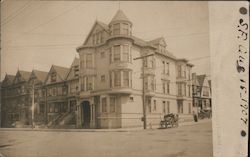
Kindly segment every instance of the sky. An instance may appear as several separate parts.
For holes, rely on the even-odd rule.
[[[34,69],[45,71],[49,71],[52,64],[66,67],[70,66],[77,54],[76,47],[81,46],[96,20],[101,21],[107,24],[109,23],[119,8],[123,11],[133,24],[133,35],[146,40],[152,40],[159,37],[164,37],[167,45],[167,50],[179,58],[187,58],[194,66],[192,71],[198,74],[210,74],[209,31],[209,27],[208,6],[207,2],[199,1],[195,2],[179,1],[138,1],[80,1],[38,1],[26,0],[28,1],[3,0],[1,7],[1,81],[6,73],[11,74],[16,74],[17,69],[30,71]]]

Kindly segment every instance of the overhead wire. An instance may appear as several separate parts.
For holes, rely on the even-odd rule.
[[[1,21],[1,26],[3,26],[10,22],[14,19],[21,14],[21,11],[22,13],[25,9],[26,8],[30,6],[32,1],[34,0],[30,0],[28,1],[22,6],[18,9],[12,14],[6,18]]]

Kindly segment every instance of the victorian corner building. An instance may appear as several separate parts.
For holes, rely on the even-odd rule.
[[[80,58],[75,58],[70,68],[53,65],[48,73],[35,70],[31,72],[18,71],[15,76],[10,75],[6,75],[2,83],[2,106],[1,110],[2,126],[6,127],[19,124],[30,125],[34,123],[41,126],[64,128],[111,128],[142,127],[143,105],[142,93],[145,88],[145,101],[147,120],[148,126],[159,126],[159,122],[166,113],[178,113],[181,121],[192,121],[193,108],[192,74],[191,70],[193,65],[186,60],[177,58],[171,53],[167,51],[164,38],[159,38],[149,41],[145,41],[133,36],[133,24],[120,9],[119,9],[109,24],[105,24],[99,21],[95,21],[83,45],[76,48]],[[134,59],[149,54],[154,54],[143,59],[134,60]]]

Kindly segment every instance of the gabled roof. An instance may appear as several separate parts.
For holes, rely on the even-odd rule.
[[[132,24],[128,18],[126,16],[123,11],[119,9],[116,13],[114,17],[112,19],[110,23],[112,23],[118,21],[126,21],[131,23]]]
[[[148,42],[148,43],[153,45],[160,44],[161,41],[163,41],[165,47],[166,45],[166,43],[164,38],[162,37],[160,37],[153,40],[149,41]]]
[[[96,21],[96,23],[100,25],[100,26],[104,28],[104,30],[109,31],[109,29],[108,25],[100,21]]]
[[[29,78],[31,74],[31,72],[20,70],[18,70],[18,71],[23,79],[26,81],[28,81]]]
[[[79,65],[80,60],[78,59],[80,58],[75,57],[71,65],[71,67]]]
[[[69,69],[69,68],[59,66],[53,65],[52,66],[57,73],[58,74],[59,74],[62,79],[65,79],[68,73]]]
[[[12,83],[13,79],[14,81],[15,75],[6,74],[5,78],[10,80]]]
[[[106,32],[109,32],[109,28],[108,25],[100,21],[98,21],[96,20],[92,27],[85,40],[83,44],[84,45],[85,45],[93,31],[96,25],[98,25],[102,27]]]
[[[197,79],[200,86],[204,86],[203,85],[206,75],[205,74],[203,75],[197,75]]]
[[[43,82],[44,82],[48,73],[48,72],[36,70],[34,70],[32,71],[37,78],[39,80]]]
[[[59,66],[55,65],[52,65],[45,79],[44,83],[46,83],[49,77],[52,72],[53,69],[59,77],[60,78],[62,79],[60,80],[65,80],[69,70],[69,68]]]
[[[2,85],[6,85],[4,84],[8,82],[6,82],[7,80],[9,83],[13,83],[13,81],[15,77],[15,75],[6,74],[4,80],[2,81]]]
[[[76,57],[75,58],[71,65],[70,70],[69,70],[67,75],[66,78],[67,80],[72,79],[72,75],[71,77],[70,74],[74,67],[75,66],[79,66],[80,62],[80,59]],[[78,67],[78,68],[79,68],[80,67]]]

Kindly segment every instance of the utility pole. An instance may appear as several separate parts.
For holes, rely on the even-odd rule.
[[[32,129],[34,126],[34,111],[35,107],[34,100],[35,99],[34,96],[35,91],[34,90],[34,83],[33,81],[32,88]]]
[[[147,54],[149,55],[145,55],[140,57],[134,58],[134,60],[142,59],[143,63],[142,61],[142,76],[143,88],[142,93],[143,109],[143,128],[146,129],[147,129],[146,111],[145,96],[145,59],[150,56],[152,56],[155,54]]]

